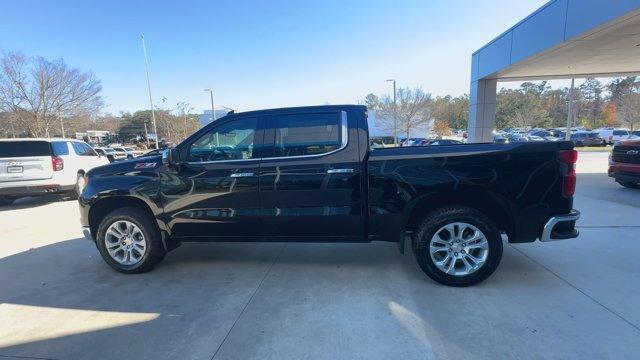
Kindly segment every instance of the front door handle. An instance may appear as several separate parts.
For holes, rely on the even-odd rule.
[[[254,173],[252,172],[246,172],[242,173],[232,173],[231,172],[230,177],[235,178],[246,177],[250,177],[254,176]]]
[[[327,174],[337,174],[350,173],[354,173],[355,170],[351,168],[339,168],[337,169],[331,169],[327,170]]]

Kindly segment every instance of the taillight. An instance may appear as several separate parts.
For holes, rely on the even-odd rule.
[[[562,150],[558,152],[557,158],[560,162],[566,165],[566,170],[563,176],[563,195],[566,197],[571,197],[575,194],[576,180],[575,164],[577,163],[578,154],[576,150]]]
[[[571,165],[575,165],[577,161],[578,156],[578,152],[575,150],[562,150],[558,152],[558,159],[563,163]]]
[[[64,166],[64,162],[62,158],[57,156],[53,156],[52,159],[52,165],[53,171],[59,171],[63,170]]]

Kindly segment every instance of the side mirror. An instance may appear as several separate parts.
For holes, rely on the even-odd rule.
[[[180,164],[179,153],[175,148],[169,148],[171,149],[166,149],[162,151],[162,161],[164,165],[170,165],[174,166]]]

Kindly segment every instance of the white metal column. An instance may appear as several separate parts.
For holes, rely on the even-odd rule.
[[[493,137],[492,131],[495,129],[495,118],[497,98],[496,92],[497,90],[497,79],[489,79],[487,80],[478,80],[471,83],[469,112],[468,135],[468,142],[472,142],[476,143],[483,142],[493,142]]]

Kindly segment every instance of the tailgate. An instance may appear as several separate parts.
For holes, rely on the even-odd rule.
[[[53,175],[53,171],[51,159],[51,148],[49,143],[45,141],[4,141],[0,142],[0,183],[5,183],[19,181],[50,179]]]

